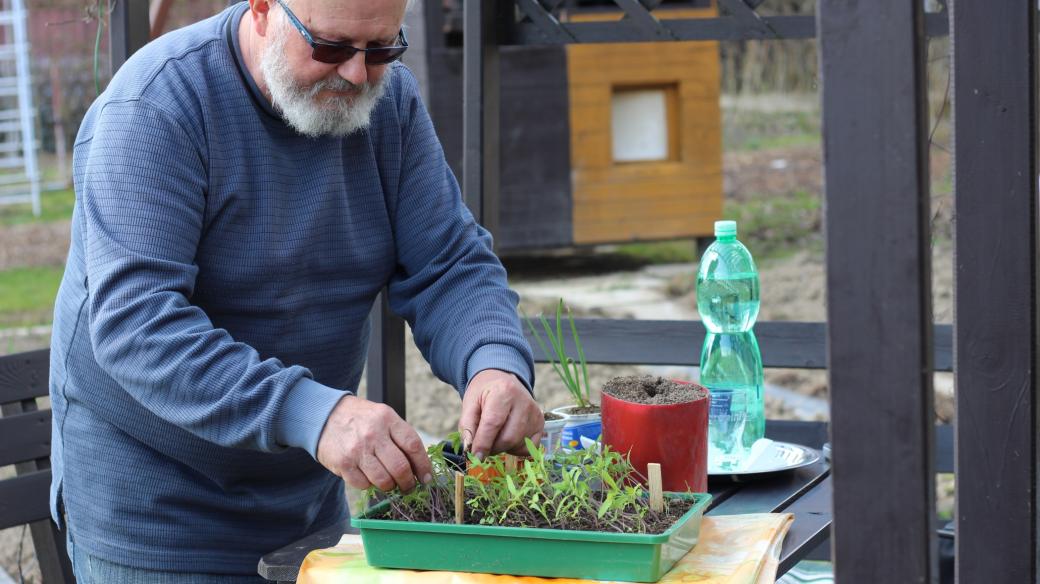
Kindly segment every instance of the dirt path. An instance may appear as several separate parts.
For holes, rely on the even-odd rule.
[[[57,221],[56,222],[18,225],[0,228],[0,271],[21,267],[46,266],[63,266],[67,256],[69,245],[70,221]]]

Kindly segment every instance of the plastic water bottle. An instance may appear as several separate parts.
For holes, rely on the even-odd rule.
[[[716,240],[705,251],[700,261],[697,279],[697,307],[705,326],[709,332],[724,333],[735,333],[751,331],[760,307],[758,274],[750,252],[736,237],[736,221],[715,221]]]
[[[765,419],[764,412],[762,359],[753,327],[760,308],[758,274],[750,252],[736,238],[737,230],[735,221],[716,221],[715,226],[716,241],[709,246],[701,258],[697,280],[697,307],[708,333],[701,354],[700,382],[712,393],[709,420],[709,467],[713,469],[730,470],[738,469],[756,440],[764,436]]]

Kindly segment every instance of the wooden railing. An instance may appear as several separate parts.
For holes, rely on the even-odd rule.
[[[592,363],[611,364],[668,365],[694,366],[699,364],[700,352],[706,332],[700,321],[672,321],[593,319],[575,319],[587,360]],[[755,324],[754,329],[761,351],[764,368],[827,369],[827,351],[826,327],[824,323],[799,322],[766,322]],[[953,327],[949,325],[934,325],[934,370],[939,371],[952,371],[952,341]],[[546,362],[547,358],[540,350],[528,329],[524,332],[535,351],[536,361]],[[571,354],[576,354],[569,338],[566,342]]]

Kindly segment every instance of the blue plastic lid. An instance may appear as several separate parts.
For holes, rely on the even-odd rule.
[[[737,225],[735,221],[729,220],[721,220],[714,223],[715,237],[735,237],[737,233]]]

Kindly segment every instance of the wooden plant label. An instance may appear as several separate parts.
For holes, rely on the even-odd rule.
[[[659,513],[664,511],[664,505],[662,485],[661,467],[659,463],[649,463],[647,466],[647,472],[649,487],[649,498],[650,508],[654,511]]]
[[[464,475],[460,472],[455,472],[455,520],[456,524],[462,524],[464,519]]]

